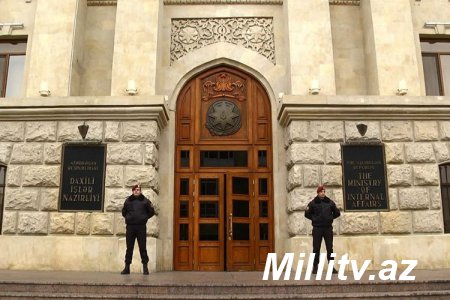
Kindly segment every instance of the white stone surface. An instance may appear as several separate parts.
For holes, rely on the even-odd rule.
[[[413,211],[413,229],[415,233],[431,233],[442,232],[443,228],[442,224],[442,212],[434,210],[432,211],[425,210],[423,211]]]
[[[294,143],[288,148],[287,159],[287,165],[289,166],[296,163],[301,164],[320,164],[324,163],[324,147],[322,144],[302,143]]]
[[[26,131],[25,140],[28,142],[52,142],[56,141],[56,132],[57,122],[26,122]]]
[[[20,142],[24,140],[25,128],[25,124],[22,122],[0,122],[0,141],[3,142]]]
[[[107,165],[112,164],[110,165],[119,164],[142,164],[143,160],[143,151],[144,147],[140,144],[109,144],[107,150]]]
[[[433,209],[440,209],[442,206],[441,190],[440,187],[430,187],[429,190],[430,200],[431,204],[430,208]]]
[[[130,121],[128,122],[124,122],[122,125],[123,134],[122,139],[125,142],[157,142],[159,138],[159,131],[157,123],[154,121]]]
[[[399,208],[402,210],[428,209],[430,205],[428,196],[428,192],[426,188],[419,188],[413,187],[411,188],[405,188],[399,189]]]
[[[405,147],[406,159],[408,163],[424,163],[435,162],[434,152],[433,147],[433,145],[428,143],[415,143],[413,144],[406,144]]]
[[[412,172],[411,168],[413,168],[409,165],[388,165],[387,168],[388,183],[390,187],[399,186],[408,186],[412,185]]]
[[[76,234],[79,235],[86,235],[90,234],[91,221],[91,217],[92,213],[81,212],[77,212],[75,215],[75,222]]]
[[[135,184],[140,183],[143,188],[150,187],[157,192],[159,191],[159,178],[158,174],[156,170],[153,166],[125,166],[125,184],[128,188]]]
[[[19,212],[17,233],[22,234],[48,234],[48,213],[44,212]]]
[[[23,183],[22,181],[23,186],[38,187],[58,187],[60,183],[60,166],[37,166],[33,165],[23,169]]]
[[[91,218],[91,223],[92,225],[91,230],[91,234],[96,235],[112,235],[113,233],[113,226],[114,214],[112,213],[92,213]]]
[[[325,163],[328,164],[341,164],[341,147],[339,143],[328,143],[326,144],[325,145]]]
[[[391,212],[380,212],[381,229],[381,233],[391,234],[400,233],[411,233],[412,229],[412,217],[410,212],[391,211]]]
[[[386,163],[391,164],[403,163],[404,161],[404,148],[402,143],[386,143],[385,146]]]
[[[42,188],[40,191],[40,210],[43,211],[54,211],[58,210],[58,204],[59,188]]]
[[[298,187],[302,185],[303,178],[302,167],[301,165],[295,165],[289,170],[288,174],[287,183],[286,187],[288,191],[291,191],[293,188]]]
[[[4,211],[3,214],[2,233],[5,234],[12,234],[16,233],[17,221],[18,216],[17,218],[18,213],[15,211]]]
[[[414,124],[414,138],[416,142],[425,141],[434,141],[438,140],[439,136],[438,131],[438,123],[435,121],[415,121]]]
[[[321,167],[322,169],[322,183],[326,186],[342,186],[342,167],[340,166],[328,166],[326,165]]]
[[[75,213],[58,213],[54,212],[56,213],[50,213],[50,233],[53,234],[73,234],[74,232],[75,220]]]
[[[354,212],[352,213],[345,213],[341,214],[340,221],[340,232],[344,234],[363,234],[378,233],[379,229],[379,220],[378,213],[374,212],[364,213]]]
[[[43,144],[39,143],[16,143],[13,147],[10,163],[17,164],[43,164]]]
[[[22,177],[22,166],[12,165],[10,165],[7,172],[6,176],[7,186],[10,187],[18,187],[21,185]]]
[[[320,183],[320,167],[318,166],[305,165],[303,168],[304,187],[314,187],[316,188]]]
[[[413,131],[411,122],[407,121],[382,121],[381,126],[382,137],[383,141],[389,142],[412,141],[413,139]]]
[[[131,191],[127,189],[117,188],[108,188],[106,189],[105,190],[105,211],[112,212],[121,212],[124,203],[127,197],[131,195]]]
[[[122,187],[123,185],[123,178],[124,168],[123,166],[113,165],[107,165],[106,168],[105,186],[108,187]]]
[[[290,145],[291,143],[296,142],[307,142],[308,140],[308,122],[304,121],[293,121],[284,129],[285,147],[286,147]]]
[[[154,143],[146,143],[145,146],[144,163],[146,164],[153,165],[157,170],[159,167],[159,154],[158,149]]]
[[[307,227],[308,229],[307,222],[307,221],[310,221],[304,217],[304,212],[294,212],[290,214],[289,214],[287,222],[288,224],[288,234],[291,236],[299,235],[303,235],[307,233]]]
[[[440,142],[435,142],[437,143],[433,143],[433,147],[435,155],[437,162],[442,163],[440,162],[445,162],[450,160],[450,152],[448,147],[448,143]]]
[[[106,121],[105,124],[105,141],[108,142],[116,142],[120,141],[120,122],[108,121]]]
[[[44,144],[44,160],[45,164],[59,164],[61,163],[62,153],[62,143],[48,143]]]
[[[344,131],[343,122],[337,121],[310,121],[310,131],[311,141],[316,142],[340,142],[344,141]]]
[[[317,195],[315,190],[312,189],[296,188],[289,192],[287,202],[287,208],[289,212],[300,210],[305,210],[309,202]]]
[[[413,167],[414,185],[425,186],[434,186],[439,185],[439,169],[434,165],[413,165]]]
[[[0,163],[4,164],[8,164],[10,159],[12,150],[13,148],[13,144],[11,143],[2,143],[4,142],[0,143]]]
[[[4,202],[5,200],[5,209],[24,210],[38,210],[38,195],[39,191],[36,189],[26,188],[22,189],[14,188],[7,188],[6,190],[5,197]]]

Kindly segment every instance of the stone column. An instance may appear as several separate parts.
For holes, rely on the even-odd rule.
[[[375,95],[395,95],[399,86],[401,80],[405,80],[408,90],[408,95],[416,96],[420,95],[420,84],[419,69],[414,36],[414,32],[410,0],[387,1],[383,0],[366,0],[361,2],[361,12],[363,21],[367,74],[367,82],[368,94]]]
[[[118,0],[117,4],[116,25],[112,74],[111,95],[126,95],[125,89],[129,80],[134,80],[139,95],[155,95],[157,52],[157,43],[160,8],[160,1],[156,0]]]
[[[34,30],[32,34],[30,51],[28,56],[30,61],[26,91],[26,97],[37,97],[39,93],[41,82],[47,82],[50,91],[52,96],[68,96],[70,92],[71,71],[72,65],[73,47],[78,6],[86,5],[85,1],[69,0],[62,1],[58,0],[37,0]]]
[[[312,80],[318,80],[321,88],[320,94],[331,95],[336,95],[335,75],[332,43],[331,26],[329,4],[329,0],[285,0],[284,2],[287,19],[287,30],[289,38],[289,51],[291,82],[291,93],[295,95],[303,95],[308,94]]]

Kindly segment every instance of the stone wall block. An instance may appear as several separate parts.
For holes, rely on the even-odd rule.
[[[404,161],[404,155],[403,144],[401,143],[386,143],[385,146],[386,159],[386,163],[390,164],[394,164],[403,163]]]
[[[310,121],[310,132],[311,140],[315,142],[340,142],[344,141],[344,131],[343,122],[339,121]]]
[[[441,209],[442,204],[441,191],[440,187],[430,187],[429,190],[430,204],[430,208],[433,209]]]
[[[90,230],[91,218],[92,213],[81,212],[77,212],[75,215],[76,222],[75,226],[76,228],[76,234],[79,235],[88,235],[90,234]]]
[[[328,164],[341,164],[341,148],[340,144],[336,143],[327,143],[325,146],[325,163]]]
[[[159,142],[159,129],[156,121],[130,121],[128,122],[122,122],[122,128],[123,132],[122,141],[127,142]]]
[[[288,148],[287,153],[287,165],[290,166],[297,163],[300,164],[324,164],[324,148],[322,144],[298,143],[294,143]]]
[[[20,234],[48,234],[48,212],[19,212],[18,223],[18,227],[17,232]]]
[[[439,139],[439,135],[438,124],[436,121],[415,121],[414,124],[414,132],[415,140],[416,142],[421,141],[435,141]]]
[[[4,234],[14,234],[16,233],[18,214],[16,211],[4,211],[3,217],[2,232]]]
[[[142,164],[143,160],[143,146],[140,144],[112,144],[107,146],[107,164]]]
[[[157,170],[152,166],[125,166],[125,184],[128,188],[135,184],[140,183],[144,189],[144,187],[149,187],[158,192],[159,190],[159,176]]]
[[[414,185],[418,185],[421,186],[425,185],[430,186],[435,186],[439,185],[439,178],[438,167],[434,165],[414,165],[413,168],[414,181]]]
[[[426,210],[422,211],[413,211],[413,227],[414,233],[441,233],[443,230],[442,211],[433,211]]]
[[[390,211],[392,212],[380,212],[381,222],[381,233],[392,234],[411,233],[412,229],[412,221],[411,212]]]
[[[52,142],[56,141],[57,122],[53,121],[44,121],[40,122],[26,122],[26,133],[25,140],[29,142]]]
[[[406,144],[405,146],[406,158],[408,163],[424,163],[435,162],[434,152],[433,147],[433,145],[428,143],[415,143],[413,144]]]
[[[54,189],[48,188],[43,188],[42,190],[41,188],[40,199],[40,210],[43,211],[57,211],[58,209],[58,203],[59,189],[57,188],[52,188]]]
[[[287,191],[291,191],[293,188],[298,187],[302,185],[302,180],[303,176],[302,167],[301,165],[295,165],[289,170],[288,174],[288,178],[287,185],[286,184]]]
[[[342,170],[341,166],[322,166],[322,183],[326,186],[342,186]]]
[[[126,233],[126,225],[125,220],[120,213],[116,213],[115,216],[115,234],[118,235],[125,235]]]
[[[450,140],[450,121],[443,121],[439,122],[439,128],[441,140]],[[1,138],[1,134],[0,132],[0,136]]]
[[[108,187],[122,187],[123,185],[123,174],[124,170],[123,166],[111,165],[107,165],[106,167],[105,186]]]
[[[390,188],[388,189],[389,201],[389,207],[391,211],[393,210],[397,210],[399,209],[398,202],[398,192],[396,188]]]
[[[78,126],[83,124],[83,121],[64,121],[59,123],[57,134],[57,141],[63,142],[72,141],[81,141],[82,139],[78,130]],[[91,121],[85,123],[90,126],[87,134],[84,140],[91,141],[101,141],[103,133],[103,123],[100,121]]]
[[[309,202],[317,195],[316,191],[312,189],[296,188],[295,189],[288,193],[287,200],[287,208],[289,212],[300,210],[306,210],[306,208]]]
[[[22,168],[24,167],[20,166],[10,165],[8,168],[6,176],[7,187],[18,187],[21,185],[22,173]]]
[[[147,189],[144,194],[151,202],[155,210],[155,214],[158,215],[160,214],[160,208],[159,197],[157,193],[153,190],[151,189]]]
[[[105,124],[105,141],[108,142],[116,142],[120,141],[120,122],[110,121],[106,121]]]
[[[114,214],[112,213],[92,213],[91,217],[92,227],[92,234],[95,235],[112,235],[113,233],[114,219]]]
[[[443,142],[435,142],[437,143],[433,143],[433,147],[435,155],[437,162],[442,163],[440,162],[445,162],[450,160],[450,152],[448,146],[448,144]]]
[[[74,233],[75,221],[75,213],[50,213],[50,233],[53,234],[72,234]]]
[[[5,164],[9,164],[9,162],[11,155],[13,147],[13,144],[11,143],[2,143],[4,142],[0,143],[0,163]]]
[[[152,143],[147,143],[146,145],[145,143],[145,148],[144,163],[149,165],[153,165],[157,170],[159,167],[159,153],[156,144]]]
[[[24,141],[25,127],[25,126],[24,122],[0,122],[0,142],[17,142]]]
[[[399,190],[399,208],[402,210],[428,209],[430,205],[428,197],[428,193],[427,188],[420,188],[407,188]]]
[[[285,128],[284,133],[285,147],[287,148],[288,146],[294,142],[307,142],[308,140],[308,122],[304,121],[293,121]]]
[[[326,191],[327,197],[328,197],[335,202],[336,206],[341,210],[345,209],[344,208],[344,203],[343,192],[342,188],[338,188],[334,189],[326,187]]]
[[[106,188],[105,193],[105,211],[112,212],[121,212],[124,203],[127,197],[131,195],[131,190],[128,189]]]
[[[14,210],[38,210],[38,199],[39,191],[36,189],[25,189],[11,188],[7,188],[5,196],[5,209]]]
[[[399,186],[408,186],[412,185],[412,173],[411,166],[407,165],[388,165],[387,167],[387,171],[388,183],[390,187]]]
[[[306,187],[312,187],[316,188],[320,183],[320,171],[319,173],[320,167],[318,166],[304,166],[303,169],[303,182],[304,182],[303,186]]]
[[[413,139],[412,134],[413,130],[412,129],[412,125],[410,121],[381,121],[381,127],[382,137],[383,141],[391,142],[400,141],[412,141]]]
[[[378,233],[379,221],[378,213],[371,212],[369,213],[349,213],[347,214],[343,213],[340,218],[340,232],[343,234],[365,234]]]
[[[60,166],[30,166],[25,168],[23,172],[23,186],[49,187],[58,187],[60,183]]]
[[[347,141],[377,141],[381,140],[380,126],[380,122],[376,121],[345,121],[345,135]],[[356,126],[360,123],[364,123],[363,124],[367,125],[367,130],[364,136],[362,137],[358,130]]]
[[[62,152],[62,143],[46,143],[44,146],[44,160],[45,164],[61,164]]]
[[[295,212],[291,214],[289,214],[287,222],[288,228],[288,234],[291,236],[302,235],[306,235],[307,233],[307,227],[308,229],[307,222],[308,221],[304,216],[304,212]]]
[[[10,162],[14,164],[43,164],[43,150],[44,148],[42,143],[18,143],[14,144],[13,148]]]
[[[159,217],[155,215],[156,216],[154,216],[148,220],[147,227],[147,235],[157,238],[159,237],[160,231],[160,222]]]

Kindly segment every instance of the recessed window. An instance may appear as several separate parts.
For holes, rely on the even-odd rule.
[[[180,153],[180,167],[185,168],[189,168],[190,164],[190,151],[188,150],[181,150]]]
[[[450,233],[450,164],[440,165],[440,168],[441,191],[442,203],[442,207],[444,223],[444,232],[446,233]]]
[[[247,151],[200,151],[200,166],[203,167],[247,167],[248,163],[248,156]]]
[[[25,56],[27,44],[26,41],[18,41],[13,40],[9,41],[0,41],[0,97],[20,97],[21,95],[25,64]]]
[[[179,240],[182,241],[187,241],[189,238],[189,224],[179,224],[180,230],[180,236]]]
[[[199,240],[202,241],[218,241],[219,239],[219,224],[199,224]]]
[[[422,57],[424,73],[426,93],[429,96],[450,95],[450,41],[424,40],[421,43]]]

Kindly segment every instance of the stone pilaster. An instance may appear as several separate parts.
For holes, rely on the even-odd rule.
[[[116,26],[112,72],[111,95],[126,95],[127,84],[129,80],[135,80],[139,95],[154,95],[156,82],[156,68],[158,57],[157,52],[159,20],[160,12],[160,1],[156,0],[119,0],[117,3]]]
[[[42,0],[37,2],[34,29],[32,36],[32,46],[29,57],[30,60],[26,93],[26,97],[33,97],[38,96],[41,82],[46,81],[52,96],[68,96],[70,92],[70,85],[72,68],[73,46],[77,14],[79,6],[86,5],[85,1],[69,0],[64,1],[54,0]]]
[[[361,11],[362,15],[365,40],[365,50],[366,58],[368,94],[377,95],[396,95],[400,80],[405,80],[408,90],[408,95],[417,96],[421,94],[419,71],[416,49],[415,37],[410,0],[387,1],[381,0],[368,0],[366,1],[361,1]]]
[[[332,42],[329,4],[329,0],[285,0],[284,4],[287,17],[287,28],[289,39],[289,53],[291,81],[291,93],[297,95],[304,95],[308,94],[312,80],[318,80],[320,84],[321,89],[320,93],[327,95],[336,95],[336,89]]]

